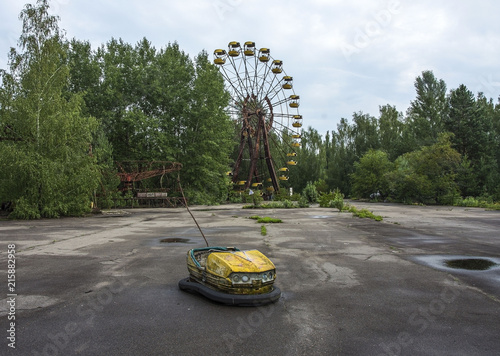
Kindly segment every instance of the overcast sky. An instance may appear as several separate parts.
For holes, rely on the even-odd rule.
[[[67,37],[90,41],[94,49],[114,37],[134,45],[145,36],[157,49],[177,40],[181,49],[193,57],[203,50],[212,53],[215,48],[226,48],[229,41],[254,41],[257,48],[270,47],[272,58],[283,60],[285,72],[294,78],[294,91],[301,97],[300,112],[304,118],[304,127],[311,126],[324,135],[327,130],[335,130],[341,118],[351,119],[353,112],[360,111],[379,117],[379,106],[391,104],[404,113],[415,96],[414,81],[424,70],[432,70],[437,78],[445,81],[449,90],[464,84],[475,93],[482,91],[489,98],[499,98],[500,91],[500,2],[496,0],[422,0],[418,1],[400,0],[272,0],[178,0],[51,0],[51,11],[60,17],[60,27],[66,31]],[[18,16],[27,0],[0,0],[0,68],[7,68],[7,52],[16,44],[22,28]]]

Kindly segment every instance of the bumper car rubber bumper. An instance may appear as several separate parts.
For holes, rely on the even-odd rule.
[[[263,294],[246,295],[240,294],[230,294],[214,290],[200,283],[193,281],[192,282],[189,277],[179,281],[178,285],[181,290],[188,292],[196,292],[213,301],[227,305],[244,306],[259,306],[269,304],[277,301],[281,296],[281,291],[278,287],[274,286],[271,292]]]

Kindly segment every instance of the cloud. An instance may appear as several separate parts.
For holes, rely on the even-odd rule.
[[[433,70],[437,78],[445,80],[449,89],[465,84],[472,90],[480,89],[495,99],[500,93],[500,63],[500,23],[497,19],[500,8],[500,3],[494,0],[473,1],[463,0],[459,2],[422,0],[417,2],[406,0],[361,0],[349,2],[337,0],[295,0],[255,1],[232,0],[134,1],[128,0],[88,1],[54,0],[50,3],[61,19],[61,27],[67,30],[68,37],[91,41],[94,48],[116,37],[133,44],[145,37],[158,49],[176,40],[182,49],[193,57],[204,49],[211,53],[217,48],[226,48],[229,41],[255,41],[258,48],[269,47],[272,57],[283,60],[286,73],[294,77],[294,89],[301,97],[300,113],[304,115],[304,128],[311,124],[321,133],[334,129],[340,118],[351,118],[353,112],[362,111],[378,117],[378,106],[388,104],[394,105],[403,112],[415,96],[413,82],[425,70]],[[17,17],[23,6],[20,1],[4,1],[0,21],[0,29],[5,35],[0,38],[0,66],[5,68],[7,52],[19,37],[21,26]]]

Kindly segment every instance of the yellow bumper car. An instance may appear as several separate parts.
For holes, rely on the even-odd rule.
[[[189,273],[189,277],[179,281],[179,288],[184,291],[199,293],[212,300],[217,302],[230,305],[253,306],[263,305],[277,301],[281,295],[280,289],[274,285],[276,277],[276,269],[273,263],[263,254],[256,250],[250,250],[242,251],[233,247],[203,247],[189,250],[187,254],[187,265]]]

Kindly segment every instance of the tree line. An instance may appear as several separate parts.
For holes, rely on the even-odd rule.
[[[32,218],[80,215],[90,211],[92,205],[108,207],[112,198],[118,195],[117,189],[120,182],[116,175],[116,161],[168,161],[181,162],[183,167],[180,173],[185,192],[195,202],[219,202],[227,197],[227,172],[233,147],[233,123],[225,112],[229,99],[222,78],[203,50],[193,60],[174,42],[158,50],[145,38],[133,46],[116,38],[94,50],[87,41],[67,40],[58,25],[59,18],[50,14],[48,0],[38,0],[35,5],[26,5],[20,15],[23,26],[18,49],[12,48],[9,54],[9,68],[0,70],[0,200],[14,218]],[[176,186],[177,177],[166,177],[169,182],[160,177],[144,183],[153,186]]]
[[[114,38],[94,50],[88,41],[68,40],[58,26],[59,18],[50,14],[48,0],[38,0],[35,5],[26,5],[20,16],[23,26],[18,49],[12,48],[9,54],[9,68],[0,70],[0,201],[14,218],[32,218],[80,215],[90,211],[92,204],[105,209],[120,195],[117,162],[130,161],[172,161],[182,163],[181,178],[184,190],[192,203],[215,204],[227,200],[233,186],[226,175],[238,153],[239,122],[232,122],[226,112],[230,97],[224,87],[224,80],[203,50],[192,60],[175,42],[157,50],[146,38],[133,45]],[[311,126],[301,132],[301,147],[297,149],[298,165],[290,168],[288,185],[300,193],[313,185],[320,192],[336,191],[353,198],[378,198],[411,203],[451,204],[470,196],[500,201],[500,105],[480,93],[475,95],[464,85],[448,91],[444,81],[436,78],[432,71],[424,71],[415,81],[416,97],[404,115],[391,105],[381,106],[378,118],[358,111],[348,120],[343,117],[336,128],[322,136]],[[178,180],[175,176],[153,178],[143,182],[145,189],[175,188]],[[275,139],[283,145],[283,152],[288,152],[289,136]]]
[[[432,71],[424,71],[415,81],[416,97],[404,115],[391,105],[381,106],[378,118],[361,112],[354,113],[351,121],[342,118],[335,131],[328,132],[324,138],[314,129],[310,127],[302,133],[303,145],[299,153],[301,165],[294,177],[302,188],[313,181],[320,190],[340,189],[345,195],[355,198],[380,198],[409,203],[440,204],[451,204],[468,197],[480,197],[486,200],[500,201],[500,103],[487,98],[481,93],[474,95],[464,84],[448,92],[444,80],[436,78]]]

